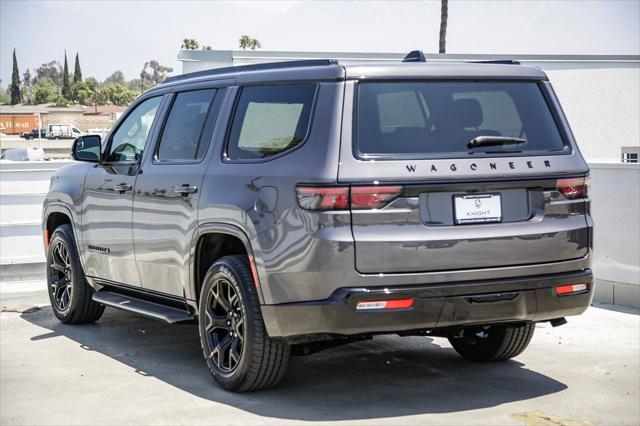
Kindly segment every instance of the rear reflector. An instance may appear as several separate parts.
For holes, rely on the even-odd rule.
[[[322,211],[333,210],[349,210],[349,187],[324,187],[302,186],[297,186],[296,190],[298,202],[301,208],[308,210]]]
[[[356,307],[356,310],[380,310],[403,309],[407,309],[413,306],[414,299],[399,299],[397,300],[375,301],[369,301],[359,302]]]
[[[556,287],[556,292],[558,296],[562,296],[585,292],[588,289],[587,284],[583,283],[578,284],[573,284]]]
[[[249,259],[250,267],[253,279],[254,279],[254,284],[256,288],[259,288],[259,278],[258,276],[254,257],[251,255],[248,256]]]
[[[49,229],[47,228],[45,228],[44,233],[44,239],[45,249],[48,250],[49,246],[50,239],[49,236]]]
[[[589,178],[571,178],[567,179],[558,179],[556,182],[556,187],[566,198],[571,199],[584,198],[588,196],[588,190]]]

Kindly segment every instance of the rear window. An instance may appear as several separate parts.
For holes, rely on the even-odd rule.
[[[419,82],[359,83],[358,90],[355,144],[359,158],[438,158],[474,155],[527,154],[538,154],[566,150],[565,145],[540,88],[535,82]],[[477,144],[472,147],[468,145],[475,139]]]
[[[309,125],[310,116],[316,88],[314,84],[288,85],[248,87],[243,88],[236,109],[231,129],[227,151],[227,157],[232,160],[263,159],[290,150],[302,143],[306,136]]]

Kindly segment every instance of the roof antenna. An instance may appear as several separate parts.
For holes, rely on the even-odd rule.
[[[402,62],[426,62],[426,58],[422,51],[420,50],[414,50],[410,52],[403,58]]]

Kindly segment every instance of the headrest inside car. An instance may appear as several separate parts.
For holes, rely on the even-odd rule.
[[[463,128],[473,127],[477,128],[483,123],[483,115],[480,103],[475,99],[459,99],[454,101],[454,113],[460,126]]]

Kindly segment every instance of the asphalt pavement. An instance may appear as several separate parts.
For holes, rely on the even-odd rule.
[[[292,359],[284,381],[275,389],[247,394],[235,394],[219,389],[210,377],[201,355],[196,325],[171,325],[108,308],[101,320],[93,325],[69,326],[58,323],[46,303],[43,282],[0,285],[0,399],[0,421],[1,425],[28,424],[132,424],[201,424],[274,425],[310,423],[370,424],[535,425],[640,425],[640,318],[638,311],[607,306],[592,307],[582,316],[569,318],[569,324],[556,328],[540,323],[529,347],[522,355],[508,362],[487,364],[468,363],[457,355],[444,338],[386,336]]]

